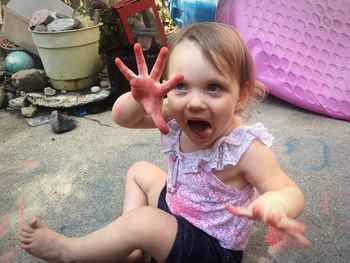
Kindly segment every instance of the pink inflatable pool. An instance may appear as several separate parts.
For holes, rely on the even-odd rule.
[[[270,94],[308,110],[350,121],[350,1],[346,0],[331,1],[319,0],[304,1],[300,0],[293,1],[285,0],[258,1],[254,0],[220,0],[217,7],[216,20],[236,27],[244,36],[253,54],[257,78],[268,86]]]

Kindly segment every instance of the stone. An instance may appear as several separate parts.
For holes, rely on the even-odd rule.
[[[22,108],[27,106],[28,105],[28,101],[27,101],[26,97],[17,97],[17,98],[9,100],[9,107],[13,109],[18,109],[18,110]]]
[[[89,103],[96,102],[106,99],[110,94],[110,90],[106,89],[101,89],[101,91],[97,93],[92,93],[86,90],[82,91],[67,92],[66,94],[57,94],[53,96],[45,96],[45,94],[41,92],[37,92],[27,93],[27,97],[28,101],[35,105],[51,108],[67,108],[76,107],[89,104]]]
[[[91,92],[93,93],[97,93],[102,89],[98,86],[94,86],[90,88]]]
[[[78,19],[72,18],[63,18],[61,19],[57,19],[47,25],[47,30],[56,32],[57,31],[62,31],[71,30],[76,28],[79,26],[80,22]]]
[[[52,131],[57,134],[58,134],[70,131],[76,127],[76,123],[74,119],[60,114],[56,109],[54,112],[53,110],[50,116],[50,120]]]
[[[14,80],[16,85],[19,90],[26,92],[41,91],[45,88],[47,83],[45,71],[38,69],[24,69],[26,70],[21,70],[12,75],[12,79]]]
[[[46,25],[52,22],[55,18],[50,15],[50,10],[46,9],[41,9],[39,10],[38,10],[33,13],[29,22],[29,25],[30,27],[40,25]]]
[[[36,25],[33,30],[39,32],[46,32],[47,30],[46,26],[44,25]]]
[[[58,12],[52,12],[51,11],[50,16],[54,17],[54,19],[68,18],[70,17],[66,15]]]
[[[50,114],[52,113],[45,111],[40,111],[38,114],[31,118],[25,118],[25,120],[30,126],[35,127],[36,127],[43,124],[50,123]]]
[[[50,87],[46,87],[44,90],[44,94],[47,96],[54,96],[56,94],[56,90]]]
[[[30,118],[34,117],[37,113],[38,111],[38,107],[33,105],[31,105],[27,107],[22,107],[21,110],[22,115],[26,117]]]
[[[104,80],[102,80],[102,82],[101,80],[99,84],[102,89],[109,88],[110,87],[110,83],[108,81]]]
[[[5,92],[5,96],[7,99],[9,101],[15,98],[15,95],[11,92]]]

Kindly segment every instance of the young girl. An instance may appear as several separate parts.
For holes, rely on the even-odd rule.
[[[295,220],[304,208],[304,196],[298,187],[279,167],[275,157],[269,147],[272,143],[272,137],[260,122],[252,126],[244,125],[238,114],[246,109],[257,90],[253,72],[252,58],[241,36],[230,26],[217,23],[202,23],[183,28],[169,43],[170,54],[166,48],[162,48],[153,69],[149,75],[140,44],[135,44],[135,52],[138,68],[138,75],[130,70],[117,57],[116,64],[132,85],[131,92],[123,95],[115,102],[112,112],[113,118],[118,125],[131,128],[158,128],[163,133],[161,138],[164,152],[168,161],[167,173],[149,163],[139,162],[132,166],[127,173],[123,214],[112,223],[86,236],[78,238],[68,238],[48,229],[35,219],[22,229],[20,239],[21,247],[30,253],[45,260],[59,262],[93,262],[140,261],[144,250],[158,262],[240,262],[249,238],[252,221],[259,220],[278,229],[286,237],[306,247],[310,243],[305,237],[305,226]],[[159,83],[165,67],[165,82]],[[255,188],[260,192],[259,197],[255,198]]]

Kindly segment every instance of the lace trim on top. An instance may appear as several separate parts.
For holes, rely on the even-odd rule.
[[[246,151],[251,144],[253,140],[258,139],[266,145],[270,147],[273,141],[273,137],[262,124],[259,122],[253,125],[242,125],[233,130],[229,135],[222,137],[216,141],[214,145],[210,148],[187,153],[181,152],[179,140],[180,140],[181,129],[178,125],[175,118],[168,123],[170,130],[168,134],[162,136],[162,143],[164,152],[168,157],[168,161],[173,162],[173,165],[168,165],[168,184],[167,184],[169,192],[174,191],[176,187],[176,179],[178,171],[182,173],[199,172],[200,164],[204,162],[209,169],[222,170],[226,164],[236,165],[245,151]]]

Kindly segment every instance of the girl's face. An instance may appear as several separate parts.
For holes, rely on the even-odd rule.
[[[211,65],[203,55],[199,47],[195,42],[188,40],[184,40],[175,47],[169,58],[168,69],[168,78],[174,77],[178,72],[184,74],[184,81],[167,94],[170,109],[173,114],[177,122],[183,130],[182,145],[186,145],[187,149],[196,150],[211,147],[217,139],[228,134],[234,129],[237,124],[234,120],[234,115],[237,104],[240,100],[239,87],[237,81],[231,81],[226,78]]]

